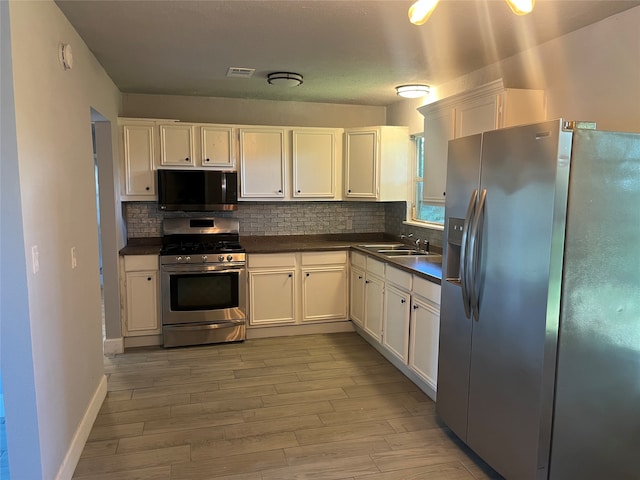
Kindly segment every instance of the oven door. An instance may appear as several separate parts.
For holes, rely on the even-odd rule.
[[[244,266],[231,266],[227,265],[215,266],[184,264],[177,265],[163,265],[161,270],[162,302],[162,325],[230,322],[244,323],[246,316],[245,312],[246,296],[246,275]]]

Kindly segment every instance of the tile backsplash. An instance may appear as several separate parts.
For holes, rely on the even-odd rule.
[[[373,202],[240,202],[235,212],[210,212],[211,216],[238,218],[240,225],[240,234],[260,236],[359,233],[384,232],[396,235],[412,233],[418,238],[429,240],[434,245],[442,245],[442,232],[402,224],[405,217],[406,202],[377,203]],[[168,217],[202,216],[202,213],[160,212],[155,202],[125,202],[123,206],[127,226],[128,238],[158,237],[162,235],[162,219]]]

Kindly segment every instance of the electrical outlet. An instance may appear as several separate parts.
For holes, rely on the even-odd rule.
[[[76,247],[74,246],[72,247],[71,248],[71,268],[73,269],[77,268],[77,260]]]
[[[33,245],[31,250],[32,256],[32,269],[34,274],[37,274],[39,270],[39,252],[38,247],[37,245]]]

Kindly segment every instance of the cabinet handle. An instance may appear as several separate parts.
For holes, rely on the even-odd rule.
[[[301,193],[301,190],[297,190],[297,193]]]
[[[282,189],[280,189],[276,192],[278,193],[282,193]]]
[[[419,308],[418,305],[413,305],[413,309],[416,310]]]
[[[288,277],[291,278],[292,276],[291,272],[289,275],[288,273]]]
[[[211,159],[207,158],[206,157],[205,162],[210,162],[210,160]]]
[[[149,191],[150,189],[151,188],[147,186],[146,188],[145,186],[146,191]]]
[[[147,277],[147,280],[150,281],[152,280],[152,277]]]
[[[309,277],[310,275],[310,273],[306,273],[306,277]]]
[[[351,189],[348,189],[348,193],[351,193]]]
[[[407,302],[406,301],[405,299],[401,299],[401,303],[403,304]]]
[[[358,279],[362,279],[363,277],[359,275],[358,278]]]
[[[189,162],[190,159],[188,158],[190,157],[186,157],[185,160],[187,162]]]
[[[369,280],[365,280],[365,283],[368,284],[371,282]]]

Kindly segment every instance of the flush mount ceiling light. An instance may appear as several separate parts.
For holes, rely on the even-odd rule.
[[[267,75],[267,80],[269,84],[282,86],[293,87],[301,85],[303,82],[303,76],[299,74],[290,72],[274,72]]]
[[[417,25],[422,25],[427,21],[439,2],[439,0],[418,0],[409,8],[408,15],[411,23]],[[525,15],[531,12],[534,8],[535,0],[505,0],[515,15]]]
[[[417,98],[425,96],[429,93],[430,89],[429,85],[419,84],[408,84],[406,85],[401,85],[396,87],[397,95],[407,98]]]

